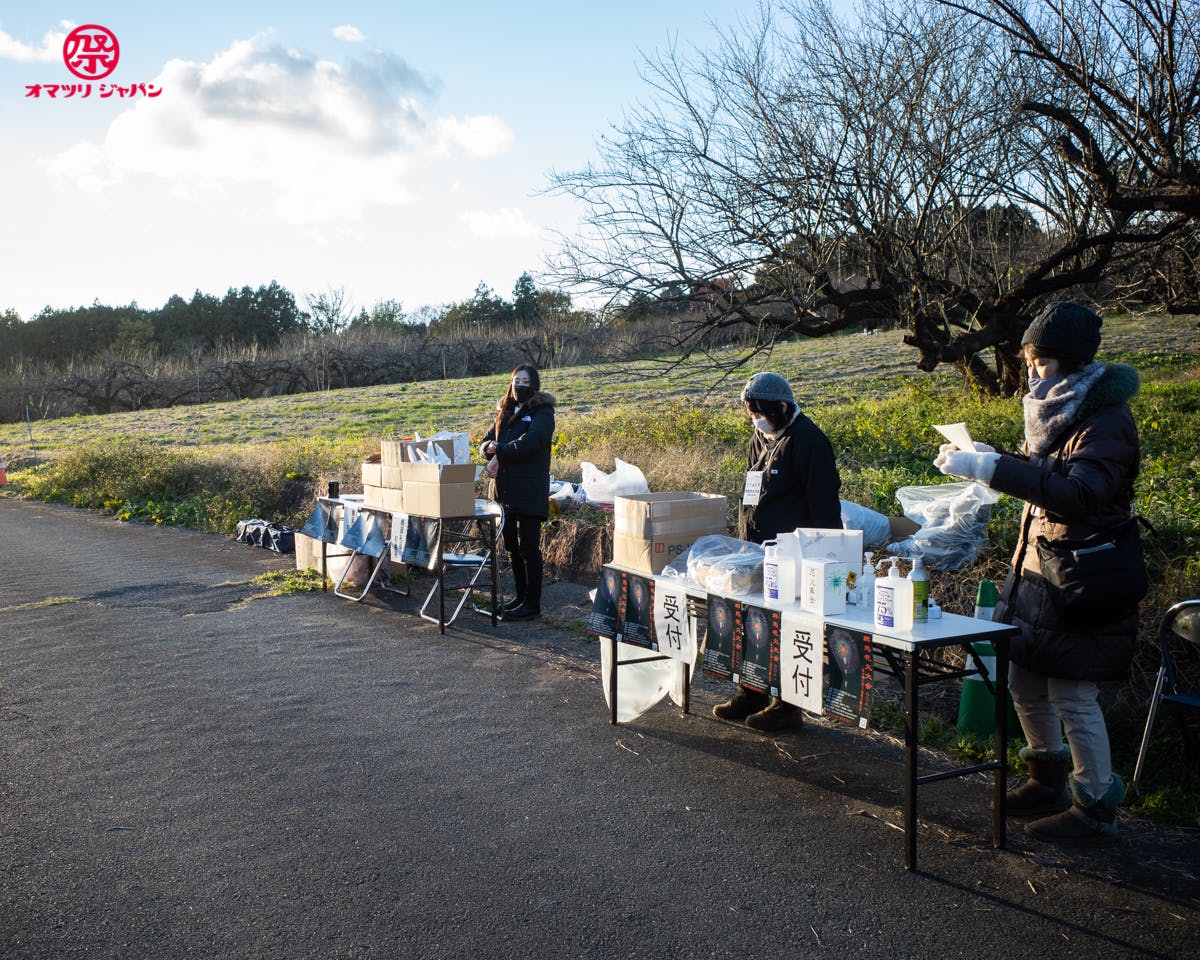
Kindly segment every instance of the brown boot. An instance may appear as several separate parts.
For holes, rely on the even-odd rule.
[[[776,732],[788,730],[796,730],[803,726],[803,713],[799,708],[792,704],[787,703],[775,696],[765,708],[747,718],[745,722],[748,727],[764,732]]]
[[[714,707],[712,712],[717,719],[739,722],[760,711],[768,705],[768,698],[766,694],[739,686],[737,693],[728,701]]]
[[[1025,746],[1020,752],[1020,757],[1027,763],[1030,778],[1006,796],[1006,811],[1008,816],[1020,818],[1038,818],[1063,811],[1072,805],[1067,786],[1067,781],[1071,756],[1066,749],[1055,751],[1035,751]]]
[[[1103,796],[1097,800],[1089,796],[1072,778],[1070,783],[1073,805],[1061,813],[1034,821],[1026,826],[1025,834],[1036,839],[1053,842],[1110,842],[1117,839],[1116,811],[1125,794],[1125,785],[1121,778],[1114,773],[1112,783]]]

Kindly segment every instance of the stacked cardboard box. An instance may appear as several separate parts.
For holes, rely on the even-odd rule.
[[[727,529],[727,502],[724,496],[693,492],[669,492],[616,497],[614,503],[614,543],[613,560],[617,565],[636,571],[657,574],[672,560],[681,554],[699,537],[712,534],[725,534]]]
[[[403,478],[403,489],[404,513],[428,517],[469,517],[475,514],[474,496],[475,466],[470,464],[434,464],[404,462],[399,468]]]
[[[395,442],[383,441],[382,462],[363,462],[362,467],[362,478],[365,506],[394,513],[404,513],[402,492],[403,486],[403,478],[398,463],[389,463],[388,445]]]

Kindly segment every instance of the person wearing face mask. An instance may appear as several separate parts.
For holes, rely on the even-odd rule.
[[[551,445],[555,427],[554,396],[541,390],[540,375],[532,365],[520,365],[513,371],[506,393],[499,403],[496,417],[484,438],[479,452],[486,458],[496,457],[495,498],[504,508],[503,542],[509,554],[515,589],[515,597],[504,605],[503,620],[527,620],[540,615],[543,578],[543,560],[540,543],[541,525],[549,516],[549,498]]]
[[[1027,744],[1020,753],[1029,767],[1030,778],[1007,797],[1008,815],[1030,819],[1025,832],[1038,839],[1061,842],[1104,840],[1116,837],[1116,810],[1124,795],[1124,782],[1112,771],[1109,741],[1098,699],[1097,681],[1125,679],[1134,650],[1138,621],[1137,600],[1127,601],[1100,617],[1065,611],[1062,593],[1044,574],[1038,550],[1039,541],[1084,537],[1111,530],[1130,518],[1134,484],[1140,465],[1140,443],[1128,401],[1138,392],[1138,373],[1126,364],[1103,364],[1094,359],[1100,343],[1102,319],[1092,311],[1072,302],[1057,302],[1044,309],[1025,331],[1022,341],[1030,388],[1024,398],[1025,440],[1018,454],[992,450],[963,451],[945,443],[934,463],[944,474],[973,479],[1026,501],[1011,570],[1000,593],[995,618],[1020,628],[1011,645],[1010,689]],[[1141,557],[1129,553],[1130,578],[1145,575]]]
[[[798,527],[841,528],[840,483],[833,448],[824,433],[798,409],[790,384],[777,373],[763,372],[750,377],[741,394],[744,410],[755,428],[748,450],[746,487],[739,513],[738,538],[760,544]],[[747,726],[764,731],[779,731],[802,726],[802,714],[798,707],[741,686],[730,700],[713,708],[714,715],[720,719],[746,722]]]

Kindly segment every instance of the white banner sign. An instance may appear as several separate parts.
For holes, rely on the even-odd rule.
[[[780,647],[780,696],[782,700],[818,714],[823,712],[824,624],[822,617],[791,611],[784,611],[781,616]]]
[[[657,578],[655,582],[654,611],[653,609],[655,635],[659,653],[694,664],[697,655],[695,636],[688,623],[686,591],[681,587],[671,586],[665,578]]]

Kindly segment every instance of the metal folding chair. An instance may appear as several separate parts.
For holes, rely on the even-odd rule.
[[[494,592],[499,587],[490,580],[483,580],[484,572],[495,569],[494,556],[500,548],[504,518],[502,505],[478,498],[475,502],[476,515],[457,525],[459,529],[452,529],[449,525],[453,521],[444,521],[448,526],[442,533],[441,565],[434,583],[419,612],[422,618],[438,624],[443,628],[455,621],[476,589],[487,589]],[[438,599],[438,611],[444,610],[439,593],[449,590],[461,590],[461,595],[452,613],[443,620],[429,611],[430,604]],[[466,581],[456,585],[446,585],[446,575],[456,571],[466,575]],[[494,615],[493,609],[476,607],[477,612]]]
[[[1177,603],[1168,610],[1160,622],[1158,632],[1161,656],[1161,662],[1149,708],[1147,720],[1131,784],[1136,788],[1142,774],[1151,735],[1160,705],[1164,700],[1200,708],[1200,689],[1189,691],[1181,689],[1181,679],[1174,647],[1179,647],[1180,652],[1192,656],[1200,654],[1200,598]],[[1190,646],[1181,646],[1179,640]]]

